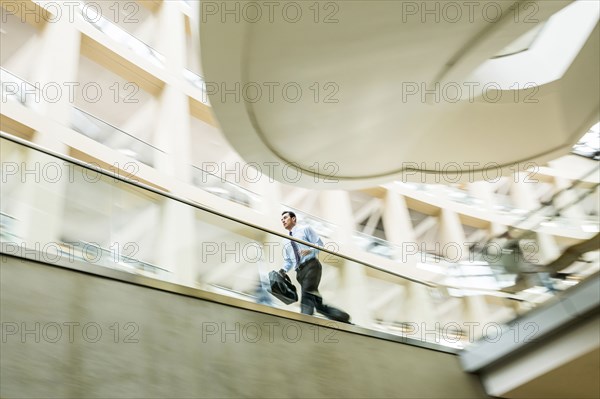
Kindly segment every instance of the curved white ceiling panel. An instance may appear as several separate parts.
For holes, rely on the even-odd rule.
[[[487,178],[498,170],[510,171],[566,153],[582,134],[599,119],[599,79],[598,2],[540,1],[417,2],[373,1],[303,2],[202,2],[201,13],[201,52],[207,92],[215,114],[227,139],[248,163],[255,163],[278,180],[325,188],[354,188],[370,186],[394,179],[411,180],[436,179],[436,173],[450,173],[459,181]],[[498,58],[493,56],[546,21],[527,50]]]

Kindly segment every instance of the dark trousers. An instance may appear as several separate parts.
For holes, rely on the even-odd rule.
[[[319,309],[317,304],[322,305],[322,298],[318,290],[322,273],[322,266],[316,258],[312,258],[302,263],[298,268],[296,277],[301,286],[301,313],[312,315],[316,306],[318,311]]]
[[[301,313],[311,315],[314,313],[315,307],[318,312],[331,319],[348,322],[349,316],[344,312],[331,306],[323,304],[323,300],[318,290],[318,287],[321,280],[322,270],[322,266],[318,259],[314,258],[304,262],[298,267],[296,277],[301,286]]]

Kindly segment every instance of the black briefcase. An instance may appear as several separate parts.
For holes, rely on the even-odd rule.
[[[270,285],[268,291],[277,298],[283,302],[288,305],[297,301],[298,301],[298,296],[296,288],[292,283],[287,273],[284,278],[279,272],[275,271],[271,271],[269,274]]]

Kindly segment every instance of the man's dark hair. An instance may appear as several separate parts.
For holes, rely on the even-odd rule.
[[[296,214],[294,212],[290,211],[286,211],[282,212],[282,216],[286,214],[286,213],[289,214],[290,218],[296,218]]]

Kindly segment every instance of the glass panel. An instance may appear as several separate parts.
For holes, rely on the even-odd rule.
[[[504,217],[508,217],[507,224],[525,229],[530,230],[539,226],[559,226],[576,231],[587,231],[588,227],[583,227],[590,225],[597,225],[599,221],[597,216],[589,216],[584,220],[580,220],[564,218],[559,218],[555,215],[556,211],[552,206],[547,206],[532,211],[515,207],[510,203],[510,199],[507,195],[493,194],[494,204],[493,210],[482,207],[484,201],[473,196],[468,192],[455,187],[438,184],[404,183],[398,182],[395,183],[401,186],[419,192],[419,191],[433,198],[442,198],[453,202],[467,205],[470,207],[487,213],[492,212]],[[597,166],[593,170],[597,173]]]
[[[206,85],[205,81],[203,77],[197,74],[186,68],[183,68],[183,75],[192,85],[201,90],[201,96],[200,98],[201,102],[207,105],[210,105],[209,99],[206,90]]]
[[[572,152],[575,154],[589,158],[598,161],[600,160],[600,123],[596,123],[573,147]]]
[[[100,14],[96,5],[90,2],[91,6],[80,1],[78,9],[84,20],[88,22],[97,29],[119,43],[123,44],[136,53],[144,57],[157,66],[163,67],[165,60],[164,56],[148,45],[111,22]]]
[[[124,131],[76,107],[72,108],[71,128],[76,131],[129,157],[137,160],[149,166],[154,166],[156,158],[160,155],[164,155],[164,152],[148,143],[131,135]]]
[[[232,183],[216,175],[195,166],[192,166],[192,181],[193,185],[206,191],[223,198],[254,209],[261,201],[261,197],[257,194],[234,183]]]
[[[30,108],[34,104],[39,102],[43,98],[40,94],[38,88],[3,68],[0,68],[0,75],[2,99],[7,99],[10,101],[16,101]]]

